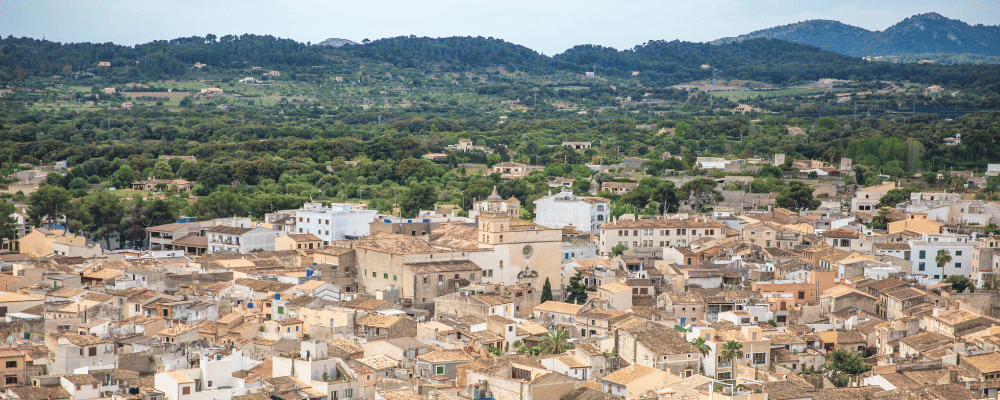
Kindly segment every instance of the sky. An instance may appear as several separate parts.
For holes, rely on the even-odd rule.
[[[755,30],[813,19],[830,19],[871,30],[882,30],[912,15],[933,12],[972,24],[1000,25],[1000,0],[953,1],[927,0],[892,1],[790,0],[739,1],[731,0],[671,0],[649,1],[548,0],[396,1],[291,0],[281,1],[249,0],[181,0],[159,1],[136,0],[0,0],[0,34],[41,38],[62,42],[109,42],[130,45],[180,37],[248,33],[274,36],[315,43],[333,37],[357,41],[407,35],[435,37],[460,36],[494,37],[525,46],[551,56],[579,44],[593,44],[625,49],[653,40],[676,40],[701,42],[748,33]]]

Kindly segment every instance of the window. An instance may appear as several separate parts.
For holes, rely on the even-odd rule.
[[[191,387],[187,386],[189,387],[183,387],[182,390],[182,394],[185,395],[189,395],[191,392]]]
[[[918,265],[918,270],[921,271],[925,271],[925,266],[926,268],[925,262],[920,262]]]
[[[754,365],[758,365],[765,364],[766,362],[766,353],[761,352],[759,353],[753,353],[752,357],[753,363]]]
[[[805,299],[805,292],[803,291],[799,291],[798,294],[798,299]]]
[[[97,348],[95,347],[92,347],[88,348],[88,355],[91,356],[96,356],[97,354]]]
[[[426,276],[425,275],[422,279],[422,283],[424,284],[428,284],[428,277]]]
[[[388,274],[386,273],[383,274],[383,279],[388,279]]]
[[[445,367],[441,365],[437,366],[435,366],[435,374],[438,375],[444,375],[445,371]]]
[[[962,251],[956,250],[955,253],[956,256],[962,256]]]
[[[280,307],[277,307],[278,313],[279,314],[284,314],[284,308],[282,306],[278,306]]]
[[[393,281],[397,281],[397,275],[393,275]]]
[[[955,268],[962,268],[962,264],[960,263],[956,263],[954,264]]]
[[[11,385],[16,384],[18,383],[17,378],[17,376],[7,376],[5,380],[5,384]]]
[[[919,259],[925,259],[926,257],[926,251],[924,250],[920,250],[919,253]]]
[[[17,368],[17,361],[7,361],[6,364],[6,368]]]

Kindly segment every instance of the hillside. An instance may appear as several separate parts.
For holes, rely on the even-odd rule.
[[[815,46],[823,49],[857,57],[936,53],[941,54],[971,54],[991,56],[1000,55],[1000,46],[988,46],[1000,42],[1000,26],[970,25],[959,20],[950,19],[936,13],[927,13],[910,17],[882,31],[872,31],[830,20],[812,20],[760,30],[736,37],[722,38],[710,43],[725,44],[760,38],[776,39]]]
[[[112,44],[75,43],[65,44],[42,40],[9,37],[0,40],[0,81],[58,76],[94,76],[114,82],[205,77],[209,74],[246,75],[253,66],[282,69],[293,79],[300,73],[306,79],[319,79],[324,74],[354,73],[366,65],[407,73],[414,78],[441,72],[524,73],[535,76],[578,75],[594,69],[598,78],[608,78],[652,86],[667,86],[713,77],[743,79],[779,85],[796,84],[826,78],[869,81],[876,80],[906,80],[914,82],[993,90],[1000,86],[998,65],[932,65],[873,63],[816,47],[779,40],[755,39],[720,45],[674,41],[653,41],[622,51],[594,45],[579,45],[551,58],[523,46],[492,38],[474,37],[431,38],[411,36],[382,39],[356,46],[311,46],[292,40],[260,35],[216,37],[194,37],[157,41],[132,47]],[[100,67],[106,61],[110,66]]]

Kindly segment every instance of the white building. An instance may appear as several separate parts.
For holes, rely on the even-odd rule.
[[[534,201],[536,208],[536,223],[546,227],[560,229],[570,225],[582,231],[596,232],[602,224],[608,222],[610,214],[610,201],[600,197],[577,197],[570,191],[564,190],[557,194],[544,197]]]
[[[975,239],[965,235],[952,235],[948,234],[932,235],[925,234],[921,240],[909,240],[911,262],[913,266],[912,274],[923,284],[927,285],[939,283],[950,275],[962,275],[971,278],[973,266],[973,252],[976,243]],[[938,266],[936,259],[939,250],[947,250],[952,259],[943,266]]]
[[[207,230],[208,242],[208,253],[211,254],[223,251],[231,251],[246,254],[254,250],[275,251],[275,240],[277,236],[277,231],[261,227],[248,228],[246,227],[235,227],[223,225],[218,225]]]
[[[301,209],[295,211],[295,219],[296,233],[303,234],[311,234],[315,235],[323,240],[323,245],[327,246],[334,241],[371,236],[371,223],[375,220],[377,212],[373,210],[363,210],[353,209],[350,204],[332,204],[325,206],[321,203],[305,203]]]
[[[893,181],[888,183],[866,187],[858,190],[852,199],[851,204],[851,211],[862,211],[877,212],[877,205],[883,196],[887,194],[888,191],[896,188],[896,185]]]

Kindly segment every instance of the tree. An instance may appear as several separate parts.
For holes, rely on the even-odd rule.
[[[998,227],[995,223],[991,222],[986,224],[982,230],[982,235],[993,236],[999,234],[1000,234],[1000,227]]]
[[[155,165],[153,169],[152,174],[153,178],[158,179],[174,179],[174,174],[173,170],[167,160],[159,160]]]
[[[136,181],[137,175],[133,169],[128,165],[122,165],[110,178],[110,184],[117,189],[122,189],[131,188],[131,184]]]
[[[187,215],[195,215],[200,219],[209,219],[238,216],[245,216],[248,212],[247,200],[245,196],[226,190],[214,192],[207,196],[200,197],[195,203],[190,206],[190,213]]]
[[[945,264],[946,264],[952,260],[952,257],[950,253],[947,249],[940,249],[937,253],[935,258],[935,262],[936,262],[939,268],[944,268]]]
[[[873,217],[870,223],[870,227],[873,229],[883,230],[887,229],[887,226],[890,221],[886,214],[879,212],[881,213]]]
[[[428,209],[434,206],[437,200],[437,189],[433,184],[424,182],[419,182],[411,185],[408,190],[401,195],[399,203],[400,211],[403,216],[415,217],[421,209]]]
[[[894,207],[899,203],[904,202],[909,200],[912,193],[921,191],[923,188],[920,186],[907,186],[909,187],[898,188],[889,190],[879,201],[877,205],[878,208],[889,207]]]
[[[105,248],[110,248],[109,236],[114,233],[120,233],[123,231],[126,214],[126,210],[120,199],[111,192],[102,190],[91,193],[89,196],[83,199],[83,208],[90,216],[92,220],[89,226],[85,228],[94,236],[102,239],[106,244]]]
[[[830,371],[829,376],[836,386],[846,386],[849,376],[857,375],[868,371],[872,368],[857,354],[842,348],[837,348],[827,354],[827,367]]]
[[[14,218],[13,215],[16,211],[15,205],[7,201],[0,201],[0,242],[17,240],[17,222]]]
[[[611,249],[611,257],[616,257],[622,254],[626,249],[627,251],[627,247],[620,243],[616,245]]]
[[[776,202],[776,206],[795,211],[816,209],[819,205],[820,201],[813,199],[813,188],[801,181],[792,181],[789,186],[789,189],[777,197]]]
[[[570,277],[569,284],[565,290],[565,302],[575,304],[584,304],[588,298],[587,288],[583,283],[583,278],[582,273],[578,272],[571,278]]]
[[[720,357],[724,358],[729,360],[732,371],[735,371],[735,368],[732,363],[736,359],[742,359],[744,356],[744,352],[742,351],[743,345],[739,342],[735,340],[728,340],[722,347],[720,351]],[[735,378],[735,373],[733,375]]]
[[[34,225],[38,227],[44,223],[48,223],[50,228],[65,214],[70,200],[70,194],[64,189],[60,187],[51,185],[43,185],[39,190],[32,194],[28,201],[29,207],[28,213]]]
[[[197,182],[210,190],[212,190],[221,185],[227,185],[232,181],[224,165],[211,163],[204,167],[198,177]]]
[[[546,278],[545,282],[544,282],[540,299],[540,302],[544,303],[544,302],[553,300],[552,288],[550,283],[549,278]]]
[[[691,341],[692,346],[704,357],[710,353],[711,349],[707,344],[704,337],[700,336]]]
[[[702,206],[711,203],[715,198],[715,194],[719,193],[715,189],[718,184],[715,180],[705,177],[699,177],[691,181],[684,183],[678,190],[685,195],[689,202],[693,203],[693,208],[695,212],[700,212]]]
[[[942,283],[949,283],[952,285],[952,289],[959,293],[964,292],[965,289],[972,286],[969,278],[962,275],[949,275]]]
[[[568,342],[569,336],[565,330],[557,328],[549,331],[543,338],[543,340],[539,346],[543,353],[552,354],[560,354],[569,348]]]

